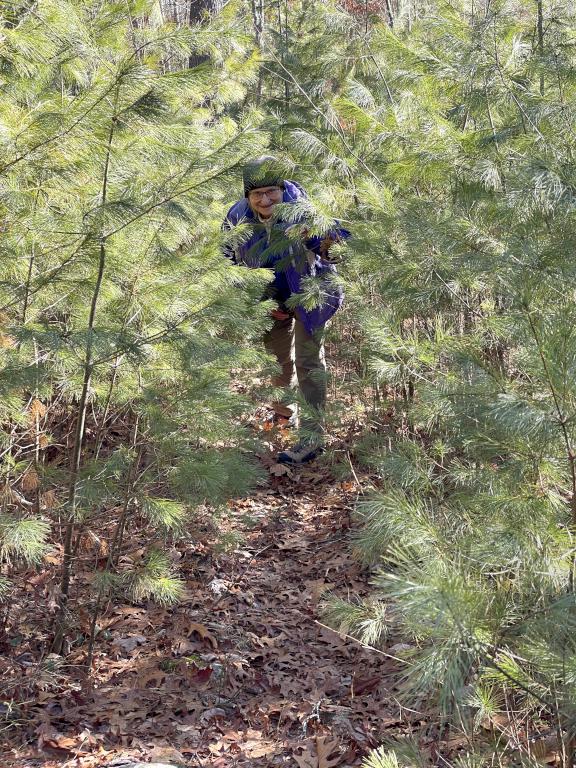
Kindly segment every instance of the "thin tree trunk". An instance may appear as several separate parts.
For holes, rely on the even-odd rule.
[[[385,0],[386,13],[387,17],[387,22],[391,29],[393,28],[395,23],[394,14],[392,9],[390,0]]]
[[[538,44],[538,48],[541,60],[539,65],[543,68],[544,46],[544,34],[543,11],[543,0],[536,0],[537,4],[537,24]],[[540,78],[540,94],[544,96],[544,75],[542,71]]]
[[[278,18],[278,37],[282,42],[282,46],[280,50],[280,55],[283,65],[285,61],[285,55],[288,49],[289,32],[288,31],[288,11],[287,0],[284,0],[284,17],[283,19],[282,6],[282,0],[278,0],[277,14]],[[283,77],[284,89],[284,108],[287,113],[289,108],[290,96],[289,83],[287,79]]]
[[[142,445],[137,451],[129,470],[127,479],[122,512],[117,524],[112,542],[109,551],[105,571],[109,572],[115,565],[121,544],[123,532],[130,509],[132,505],[134,490],[138,475],[138,470],[142,457],[143,449]],[[97,621],[105,594],[106,586],[102,584],[98,592],[91,619],[87,655],[85,666],[88,673],[91,669],[96,635]],[[139,416],[135,413],[130,443],[132,448],[136,450],[139,434]]]
[[[260,50],[262,50],[264,31],[264,0],[251,0],[253,23],[256,42]],[[258,106],[262,100],[263,84],[263,74],[261,69],[258,76],[258,81],[256,91],[256,102]]]
[[[30,289],[35,257],[35,252],[34,245],[32,245],[28,266],[25,288],[24,300],[23,305],[21,322],[23,326],[26,324],[28,307],[30,298]]]
[[[21,322],[22,326],[26,325],[27,317],[27,313],[31,296],[31,288],[32,278],[35,262],[35,244],[33,241],[31,248],[26,280],[22,313],[22,318]],[[41,191],[37,191],[35,196],[33,210],[36,210],[39,195]]]
[[[188,0],[189,3],[188,8],[187,23],[191,26],[200,22],[221,10],[223,6],[223,0]],[[188,60],[188,68],[193,68],[209,60],[209,56],[205,54],[191,54]]]
[[[54,653],[61,653],[65,637],[66,625],[66,616],[73,562],[73,542],[78,492],[78,480],[83,448],[88,399],[93,370],[94,329],[98,302],[100,295],[106,263],[106,237],[99,237],[99,248],[98,271],[92,295],[87,330],[87,337],[83,367],[83,382],[78,407],[78,414],[72,453],[68,494],[68,511],[66,523],[60,595],[58,612],[55,621],[55,634],[52,649]],[[101,196],[101,208],[106,204],[108,188],[108,176],[112,145],[117,119],[115,114],[119,88],[118,85],[114,102],[114,110],[109,131],[105,158]]]
[[[286,54],[289,49],[289,35],[288,12],[288,0],[284,0],[284,49]],[[290,87],[288,79],[284,79],[284,84],[285,106],[287,112],[290,105]]]
[[[112,397],[118,376],[118,366],[121,355],[119,354],[116,358],[110,383],[106,397],[103,413],[95,435],[95,445],[94,458],[98,459],[104,438],[104,432],[107,419],[109,414]]]

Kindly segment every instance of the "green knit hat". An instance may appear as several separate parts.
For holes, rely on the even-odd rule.
[[[248,161],[243,170],[244,195],[248,196],[249,192],[260,187],[275,186],[284,187],[284,181],[287,175],[288,167],[286,163],[283,163],[273,156],[266,155]]]

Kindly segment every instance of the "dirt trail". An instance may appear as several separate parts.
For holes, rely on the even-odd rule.
[[[250,498],[233,503],[227,525],[243,536],[234,552],[213,556],[205,545],[181,544],[172,553],[187,581],[187,599],[173,609],[124,605],[109,610],[102,621],[93,686],[87,687],[78,674],[76,684],[67,684],[63,669],[60,690],[49,684],[40,700],[22,709],[21,733],[25,733],[28,744],[9,753],[3,764],[24,768],[62,766],[78,768],[101,765],[123,755],[195,766],[227,767],[288,765],[303,768],[329,768],[359,765],[363,756],[399,725],[401,712],[394,696],[393,681],[398,670],[390,660],[320,626],[319,603],[330,591],[342,595],[364,592],[367,578],[351,557],[347,541],[350,511],[355,495],[352,484],[335,481],[328,467],[314,465],[294,470],[291,477],[270,477],[270,483]],[[205,541],[205,532],[198,532],[197,541]]]

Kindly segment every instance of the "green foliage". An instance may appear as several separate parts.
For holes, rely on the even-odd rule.
[[[46,549],[50,527],[47,521],[32,517],[21,517],[14,515],[0,515],[0,562],[12,564],[22,560],[27,564],[38,563]],[[0,585],[0,593],[3,591]]]
[[[377,600],[359,600],[349,601],[336,597],[328,598],[325,608],[325,614],[328,621],[339,627],[340,631],[347,633],[352,633],[363,643],[367,645],[373,645],[381,642],[386,635],[387,626],[390,620],[388,614],[388,606],[386,602]]]
[[[241,11],[232,3],[212,23],[193,28],[164,22],[155,3],[135,0],[125,4],[43,0],[32,7],[22,2],[2,11],[2,74],[0,191],[3,231],[0,259],[0,347],[1,437],[8,508],[0,523],[0,557],[7,565],[39,561],[50,525],[39,513],[53,514],[56,506],[66,551],[61,576],[62,598],[56,624],[62,627],[80,525],[90,525],[106,509],[120,510],[111,537],[110,568],[114,570],[122,540],[136,524],[138,508],[151,527],[174,536],[184,531],[187,516],[197,504],[221,505],[231,494],[248,492],[260,474],[246,451],[249,440],[236,419],[253,404],[230,390],[230,371],[254,370],[266,357],[253,349],[267,323],[267,307],[259,302],[271,272],[233,267],[221,256],[223,214],[242,190],[240,166],[246,158],[262,153],[268,142],[259,110],[241,107],[255,75],[254,45],[240,22]],[[153,554],[127,585],[134,599],[154,598],[165,604],[177,600],[182,586],[160,554]],[[19,468],[34,462],[37,486],[19,489]],[[203,64],[187,69],[189,56],[202,52]],[[65,462],[54,460],[56,448],[70,452]],[[235,35],[222,32],[236,23]],[[57,488],[58,505],[49,497]]]
[[[141,567],[135,571],[127,573],[120,581],[132,599],[137,602],[148,599],[152,599],[162,605],[170,605],[179,601],[182,597],[185,583],[174,576],[172,567],[167,556],[159,550],[152,550]]]
[[[395,753],[391,751],[388,751],[381,747],[372,751],[367,758],[365,758],[362,764],[363,768],[400,768],[400,764]]]
[[[372,751],[362,764],[363,768],[425,768],[427,762],[424,756],[413,742],[408,740],[389,743],[388,747],[383,746],[377,749]]]
[[[173,530],[177,531],[182,529],[187,517],[185,506],[178,502],[168,499],[163,499],[152,497],[146,497],[141,500],[141,505],[143,513],[150,521],[154,525],[169,531]]]
[[[391,636],[406,638],[411,646],[404,672],[404,694],[410,705],[425,699],[439,704],[444,720],[472,732],[481,719],[518,705],[527,719],[543,716],[551,727],[574,733],[576,711],[571,674],[573,651],[570,631],[574,612],[574,576],[576,396],[573,231],[574,80],[573,11],[565,2],[545,8],[544,40],[536,35],[537,3],[505,2],[485,6],[444,4],[424,9],[409,31],[374,22],[324,46],[322,32],[292,47],[288,68],[292,81],[291,105],[276,137],[309,172],[314,195],[332,199],[343,216],[353,218],[354,237],[345,247],[345,276],[354,343],[360,348],[360,372],[383,399],[383,413],[374,412],[373,427],[382,433],[359,446],[357,455],[374,473],[378,489],[359,502],[354,546],[359,558],[374,568],[374,593],[366,603],[334,601],[328,611],[333,624],[373,645]],[[306,109],[306,94],[315,94],[314,109]],[[327,58],[340,60],[334,71],[326,68]],[[373,759],[396,760],[385,751]]]
[[[439,707],[443,721],[473,732],[509,706],[569,734],[575,731],[574,536],[576,525],[576,328],[574,237],[575,68],[573,10],[564,2],[547,9],[544,39],[538,39],[535,2],[399,4],[394,30],[383,20],[354,18],[333,2],[288,3],[285,18],[270,13],[256,52],[247,4],[228,3],[221,15],[194,29],[163,23],[153,5],[40,1],[3,10],[0,194],[3,228],[0,258],[0,382],[4,479],[9,487],[19,484],[18,468],[35,461],[42,493],[53,480],[70,490],[60,510],[70,530],[108,505],[122,509],[117,538],[136,508],[153,528],[176,535],[196,505],[222,506],[230,496],[246,494],[262,477],[235,417],[252,406],[229,388],[230,372],[252,371],[265,360],[253,345],[266,326],[269,304],[259,301],[271,274],[225,264],[219,248],[250,236],[247,225],[222,234],[221,216],[241,191],[239,167],[246,158],[271,149],[293,164],[311,199],[299,208],[314,234],[323,234],[336,214],[355,236],[337,248],[348,293],[347,334],[358,381],[379,393],[371,425],[380,432],[358,445],[357,456],[373,472],[376,488],[356,508],[359,527],[353,543],[359,558],[374,569],[374,594],[364,601],[334,601],[328,610],[333,623],[372,646],[398,635],[409,641],[403,693],[410,703],[426,698]],[[106,588],[122,586],[136,600],[175,601],[183,588],[165,555],[155,550],[134,572],[107,574]],[[11,502],[0,524],[1,556],[8,564],[39,559],[48,525]],[[76,467],[54,467],[46,457],[59,421],[74,426]],[[417,766],[424,758],[408,745],[397,745],[368,757],[366,766]],[[294,302],[309,308],[321,303],[326,284],[310,278]],[[296,227],[271,244],[271,253],[298,243]],[[498,751],[490,746],[485,754],[463,757],[455,765],[482,765]],[[31,396],[48,407],[48,417],[32,413]],[[189,70],[184,63],[196,53],[207,59]],[[119,425],[121,437],[106,440],[112,424]]]
[[[245,495],[263,476],[263,469],[253,461],[248,459],[236,450],[222,449],[199,449],[187,457],[182,459],[178,467],[171,476],[171,485],[177,493],[199,504],[207,501],[218,506],[228,498]]]

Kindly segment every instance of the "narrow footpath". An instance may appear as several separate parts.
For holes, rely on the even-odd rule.
[[[393,685],[399,670],[392,660],[322,626],[321,603],[332,593],[344,596],[364,593],[368,576],[351,557],[349,543],[350,512],[356,497],[356,484],[334,480],[330,468],[320,463],[274,477],[252,497],[234,502],[222,524],[229,529],[229,546],[219,553],[207,540],[211,531],[201,527],[171,552],[186,580],[187,598],[174,608],[125,605],[110,608],[102,619],[92,682],[62,683],[60,691],[48,685],[45,697],[27,709],[28,744],[10,751],[3,765],[21,768],[94,768],[124,757],[182,765],[221,768],[286,765],[313,768],[360,765],[368,751],[409,726],[409,717],[397,702]]]

